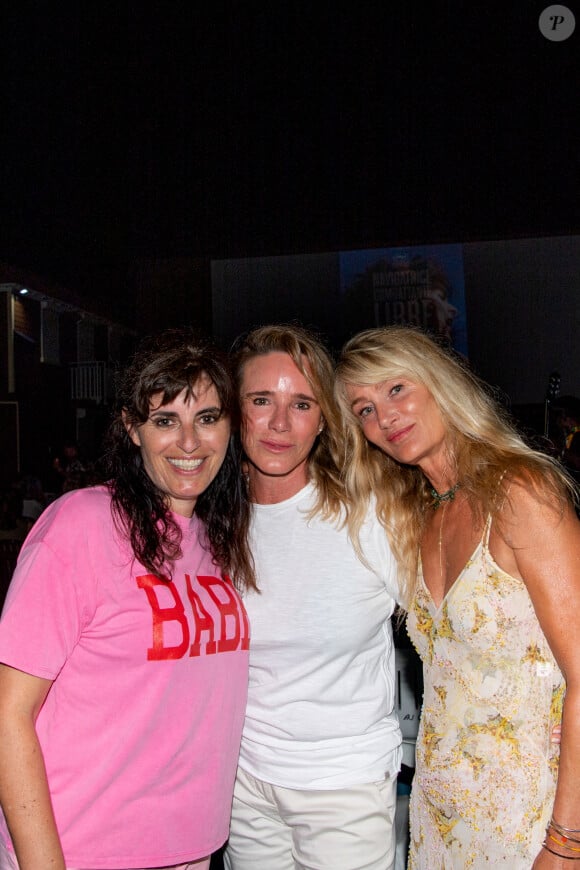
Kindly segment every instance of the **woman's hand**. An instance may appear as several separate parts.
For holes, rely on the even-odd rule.
[[[570,867],[570,863],[569,859],[557,856],[548,851],[542,847],[532,866],[532,870],[563,870]],[[572,867],[579,866],[571,864]]]

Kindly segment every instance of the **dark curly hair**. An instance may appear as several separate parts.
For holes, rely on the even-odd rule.
[[[201,379],[207,378],[217,391],[224,415],[231,420],[232,432],[224,462],[210,486],[196,499],[195,514],[204,522],[207,533],[207,544],[217,564],[241,588],[255,586],[253,563],[247,543],[250,509],[242,478],[240,449],[233,434],[239,427],[238,405],[227,356],[209,340],[199,337],[191,329],[171,329],[143,340],[128,366],[118,379],[115,413],[107,435],[107,448],[103,466],[112,500],[112,512],[117,527],[129,540],[135,557],[154,575],[170,577],[173,564],[181,555],[181,530],[172,516],[167,498],[157,487],[145,470],[140,448],[134,444],[127,430],[127,425],[142,425],[149,417],[151,396],[162,393],[162,405],[171,402],[184,390],[191,394]]]

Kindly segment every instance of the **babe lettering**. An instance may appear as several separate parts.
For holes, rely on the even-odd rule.
[[[249,626],[247,616],[239,598],[229,582],[214,576],[197,575],[197,588],[192,584],[190,575],[185,575],[187,607],[174,583],[169,583],[151,574],[136,577],[137,586],[144,590],[152,613],[152,645],[147,652],[148,660],[165,660],[199,656],[249,648]],[[170,600],[170,604],[161,604],[161,589],[164,601]],[[173,642],[169,643],[166,637],[170,632]]]

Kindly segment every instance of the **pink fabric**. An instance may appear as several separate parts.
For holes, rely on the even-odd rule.
[[[198,540],[203,530],[197,520],[177,519],[184,531],[183,556],[169,585],[146,574],[114,529],[107,490],[99,487],[68,493],[44,511],[25,543],[0,624],[0,661],[31,674],[55,680],[37,722],[57,822],[67,865],[111,870],[179,864],[206,856],[225,842],[247,689],[249,630],[243,605],[229,581],[223,579]],[[4,820],[0,819],[0,835],[9,843]]]
[[[198,861],[190,862],[158,868],[143,868],[143,870],[209,870],[211,861],[211,857],[206,857]],[[19,865],[13,853],[8,850],[0,840],[0,870],[19,870]],[[80,870],[80,868],[67,867],[67,870]],[[127,870],[127,868],[121,868],[121,870]]]

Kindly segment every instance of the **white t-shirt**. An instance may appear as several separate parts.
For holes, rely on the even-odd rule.
[[[309,789],[336,789],[380,780],[399,769],[401,737],[395,706],[395,668],[391,618],[397,594],[395,562],[384,531],[371,510],[361,533],[362,550],[374,570],[369,570],[358,558],[345,528],[316,517],[309,521],[307,516],[316,496],[311,483],[291,498],[275,505],[254,505],[251,542],[261,594],[249,591],[244,600],[251,626],[249,694],[239,762],[241,768],[262,780],[283,787]]]

